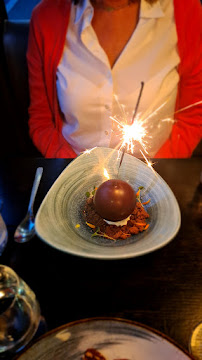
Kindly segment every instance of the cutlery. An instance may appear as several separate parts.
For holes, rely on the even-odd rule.
[[[33,207],[37,191],[39,186],[43,171],[43,167],[39,167],[36,171],[35,177],[32,189],[27,213],[25,217],[22,221],[18,226],[14,234],[14,240],[19,243],[26,242],[30,240],[35,234],[35,220],[33,212]]]

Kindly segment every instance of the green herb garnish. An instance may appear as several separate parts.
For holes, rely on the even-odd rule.
[[[90,236],[92,237],[99,236],[107,238],[111,240],[117,241],[115,239],[100,231],[100,228],[98,227],[95,232]]]
[[[86,197],[88,198],[94,196],[95,192],[96,192],[97,188],[98,187],[94,186],[92,191],[91,192],[87,191],[89,192],[86,192]]]

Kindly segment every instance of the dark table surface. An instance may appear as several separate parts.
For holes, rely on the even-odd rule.
[[[35,214],[49,189],[63,169],[67,166],[70,160],[66,159],[44,159],[40,158],[6,159],[0,159],[0,196],[4,201],[2,215],[8,228],[9,236],[8,242],[0,261],[14,269],[20,277],[24,279],[36,294],[41,307],[41,313],[45,318],[48,330],[72,321],[92,317],[114,317],[130,319],[158,330],[171,338],[185,349],[188,349],[189,338],[194,327],[202,318],[202,185],[199,180],[202,169],[202,157],[194,157],[190,159],[158,159],[153,167],[163,178],[171,188],[177,199],[181,212],[181,227],[176,237],[164,247],[156,251],[146,255],[134,258],[121,260],[100,260],[83,258],[64,253],[49,246],[36,236],[28,243],[19,244],[13,241],[14,230],[26,213],[35,172],[37,166],[43,166],[44,170],[43,175],[37,195],[34,208]]]

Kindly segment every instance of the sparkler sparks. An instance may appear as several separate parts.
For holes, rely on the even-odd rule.
[[[90,149],[86,149],[83,153],[84,154],[90,154],[92,150],[93,151],[96,147]]]
[[[139,102],[136,105],[133,115],[129,115],[126,110],[126,106],[120,103],[118,99],[117,95],[113,95],[116,101],[120,112],[119,116],[109,116],[117,126],[116,130],[114,132],[116,136],[122,138],[118,146],[120,151],[117,160],[120,160],[120,155],[122,152],[121,160],[119,164],[119,168],[120,168],[123,158],[125,151],[126,151],[132,154],[135,154],[139,152],[144,159],[148,167],[149,167],[154,171],[152,167],[153,163],[148,160],[149,154],[149,138],[153,138],[151,137],[152,131],[151,132],[152,126],[155,131],[155,126],[160,127],[164,123],[168,122],[172,124],[176,122],[174,115],[184,111],[195,106],[202,104],[202,100],[194,103],[182,108],[163,118],[159,118],[159,122],[157,125],[153,124],[152,117],[158,114],[163,107],[169,102],[169,98],[161,104],[155,109],[151,110],[147,109],[144,113],[137,113],[137,106]],[[95,148],[84,151],[84,154],[88,154]],[[109,179],[109,175],[104,172],[104,176]],[[140,100],[140,94],[138,99]]]
[[[141,149],[140,151],[145,160],[148,167],[151,168],[154,173],[155,173],[154,169],[153,169],[152,165],[154,165],[154,163],[150,162],[142,151]]]
[[[145,160],[146,164],[154,171],[152,167],[153,164],[149,161],[147,157],[149,153],[147,149],[148,145],[147,139],[152,137],[150,135],[149,129],[152,125],[149,121],[153,116],[158,114],[161,109],[168,103],[169,99],[168,99],[158,107],[151,112],[146,111],[144,114],[136,114],[140,98],[140,94],[132,120],[128,121],[128,116],[125,111],[125,107],[119,103],[119,108],[121,109],[123,117],[121,121],[115,117],[109,117],[118,124],[118,129],[121,134],[121,141],[119,150],[122,151],[122,154],[119,166],[120,167],[126,150],[132,154],[137,150],[139,151],[142,156]],[[167,122],[171,123],[175,123],[174,115],[181,112],[198,105],[202,103],[202,101],[198,101],[174,112],[173,114],[165,118],[161,119],[159,124],[157,125],[158,129],[161,125],[161,123]],[[116,96],[115,98],[118,104],[118,97]],[[140,92],[141,93],[143,86]],[[130,125],[128,124],[130,121]]]

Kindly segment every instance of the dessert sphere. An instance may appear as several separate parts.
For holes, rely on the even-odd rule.
[[[103,219],[111,221],[120,221],[127,218],[133,211],[136,205],[136,195],[132,187],[126,182],[122,180],[116,179],[110,179],[101,184],[96,191],[94,198],[94,203],[96,212],[100,215]]]

